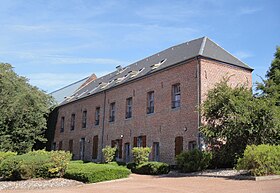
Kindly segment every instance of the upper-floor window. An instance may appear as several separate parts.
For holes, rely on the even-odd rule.
[[[65,117],[61,117],[61,123],[60,132],[64,132],[65,121]]]
[[[147,114],[154,113],[154,91],[150,91],[152,92],[148,92],[147,95]]]
[[[84,110],[82,116],[82,128],[86,128],[87,122],[87,112],[88,111]]]
[[[95,125],[99,125],[100,119],[100,107],[96,107],[95,116]]]
[[[180,89],[180,83],[173,85],[172,88],[172,108],[175,108],[180,107],[181,96]]]
[[[74,130],[75,126],[75,114],[72,114],[71,117],[71,130]]]
[[[110,104],[110,109],[109,122],[114,122],[115,120],[115,102],[114,102]]]
[[[126,100],[126,114],[125,118],[128,119],[126,118],[131,118],[132,116],[132,97],[128,98]]]

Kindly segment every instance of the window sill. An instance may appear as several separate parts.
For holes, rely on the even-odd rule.
[[[154,112],[150,112],[152,113],[146,113],[147,116],[152,116],[156,113]]]
[[[179,107],[172,107],[171,110],[173,111],[177,111],[181,109],[180,105]]]
[[[127,121],[133,119],[131,118],[133,117],[129,117],[124,119]]]

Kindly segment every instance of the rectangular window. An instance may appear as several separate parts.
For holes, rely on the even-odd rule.
[[[100,119],[100,107],[96,107],[95,116],[95,125],[99,125]]]
[[[126,118],[131,118],[132,116],[132,97],[128,98],[126,100],[126,114],[125,118],[128,119]]]
[[[134,137],[134,142],[133,146],[136,147],[146,147],[146,136],[137,136],[139,137]]]
[[[66,117],[61,117],[61,123],[60,132],[64,132],[65,118]]]
[[[147,95],[147,114],[154,113],[154,91],[150,91],[152,92],[148,92]]]
[[[87,110],[83,111],[82,118],[82,128],[86,128],[87,122],[87,111],[85,111]]]
[[[154,142],[152,148],[153,161],[159,161],[159,142]]]
[[[173,85],[172,88],[172,108],[176,108],[180,107],[181,94],[180,91],[180,83]]]
[[[197,144],[196,146],[196,141],[190,141],[188,144],[188,150],[192,150],[196,148]]]
[[[75,114],[72,114],[71,117],[71,130],[74,130],[75,126]]]
[[[110,109],[109,122],[114,122],[115,120],[115,102],[114,102],[110,104]]]
[[[56,151],[57,147],[56,149],[56,142],[53,142],[52,145],[52,150],[55,151]]]

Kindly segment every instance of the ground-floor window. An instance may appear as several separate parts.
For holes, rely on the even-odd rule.
[[[54,151],[56,151],[56,142],[53,142],[52,144],[52,148],[50,148]]]
[[[68,151],[69,149],[70,153],[73,153],[73,139],[69,140],[69,146]]]
[[[133,146],[136,147],[146,147],[146,136],[137,136],[139,137],[134,137],[134,142]]]
[[[197,144],[196,141],[190,141],[188,144],[188,150],[192,150],[196,148],[197,148]]]
[[[81,138],[80,141],[80,160],[84,160],[85,156],[85,138]]]
[[[159,142],[154,142],[152,148],[152,155],[153,159],[152,157],[153,161],[160,161],[159,148]]]
[[[114,147],[118,148],[116,150],[116,159],[122,159],[122,139],[115,139],[117,140],[112,140],[111,142],[111,146]]]
[[[125,153],[124,156],[125,154],[125,159],[123,160],[127,163],[128,162],[130,162],[130,150],[131,152],[130,147],[130,143],[125,143],[125,148],[124,149]]]

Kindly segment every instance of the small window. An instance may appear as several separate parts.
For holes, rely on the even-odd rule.
[[[64,132],[65,121],[65,117],[61,117],[61,123],[60,132]]]
[[[180,83],[173,85],[172,88],[172,108],[176,108],[180,107],[181,96],[180,89]]]
[[[126,100],[126,114],[125,118],[127,119],[132,117],[132,97],[128,98]]]
[[[147,114],[155,113],[154,112],[154,91],[150,91],[152,92],[148,92],[147,95]]]
[[[188,144],[188,150],[192,150],[196,148],[197,146],[196,141],[190,141]]]
[[[75,114],[72,114],[71,117],[71,130],[74,130],[75,128]]]
[[[82,128],[86,128],[87,124],[87,111],[85,111],[87,110],[83,111],[82,118]]]
[[[110,109],[109,122],[114,122],[115,120],[115,102],[114,102],[110,104]]]
[[[95,124],[96,126],[99,125],[100,119],[100,107],[96,107],[95,116]]]
[[[134,145],[133,143],[134,147],[146,147],[146,136],[137,136],[139,137],[134,137]]]

